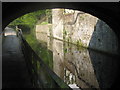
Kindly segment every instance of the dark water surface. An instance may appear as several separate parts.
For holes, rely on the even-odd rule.
[[[32,46],[34,50],[42,59],[60,78],[72,88],[110,88],[116,78],[118,67],[118,62],[117,57],[113,55],[109,55],[98,52],[93,50],[89,50],[81,47],[76,47],[78,46],[69,43],[65,43],[65,42],[47,37],[47,39],[42,37],[43,38],[39,38],[38,43],[33,46],[32,45],[34,44],[31,44],[31,48]]]

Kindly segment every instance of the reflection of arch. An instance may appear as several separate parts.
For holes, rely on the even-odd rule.
[[[99,18],[107,23],[115,32],[119,39],[120,34],[119,32],[120,28],[119,21],[119,3],[91,3],[72,3],[74,2],[70,3],[43,3],[39,2],[41,3],[35,2],[37,3],[3,3],[3,28],[5,28],[5,26],[6,26],[12,21],[20,16],[21,16],[27,13],[41,9],[58,8],[56,7],[61,8],[63,8],[74,9],[83,11],[87,13],[89,13]]]

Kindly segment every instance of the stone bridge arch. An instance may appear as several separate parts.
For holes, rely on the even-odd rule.
[[[2,15],[3,17],[2,22],[3,26],[2,27],[4,31],[4,29],[10,22],[19,17],[30,12],[36,11],[41,9],[45,9],[60,8],[64,8],[78,10],[88,13],[99,18],[108,24],[113,30],[116,34],[118,38],[120,44],[120,31],[119,33],[120,28],[119,19],[120,21],[119,14],[120,14],[119,7],[119,3],[81,3],[75,2],[77,3],[69,2],[54,2],[56,3],[49,2],[43,3],[45,2],[36,2],[32,3],[28,2],[24,3],[26,2],[22,3],[23,2],[19,3],[18,2],[10,3],[4,2],[2,5],[3,11]],[[119,86],[119,82],[118,84],[117,81],[115,82],[116,86]],[[119,80],[120,80],[120,78],[116,79]]]

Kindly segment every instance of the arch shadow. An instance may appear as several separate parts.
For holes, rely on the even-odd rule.
[[[118,43],[118,39],[113,30],[107,25],[106,24],[106,23],[98,19],[98,20],[95,27],[94,26],[94,31],[92,35],[89,43],[89,47],[93,49],[88,49],[90,57],[90,59],[92,63],[96,76],[97,79],[99,84],[100,88],[104,89],[105,88],[113,88],[117,87],[118,89],[118,84],[114,82],[119,81],[119,71],[120,73],[119,68],[120,68],[119,66],[120,62],[119,59],[118,46],[119,48]]]

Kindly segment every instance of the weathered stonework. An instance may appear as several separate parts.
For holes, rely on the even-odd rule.
[[[73,13],[69,13],[67,9],[67,13],[64,12],[64,9],[53,9],[52,12],[52,25],[45,25],[35,26],[40,28],[41,29],[36,28],[36,32],[38,32],[40,29],[42,33],[45,31],[47,34],[44,38],[47,36],[49,36],[66,41],[72,43],[86,47],[94,49],[101,51],[112,53],[118,54],[118,42],[117,38],[115,34],[112,30],[106,23],[99,19],[89,14],[79,11],[69,11],[72,12]],[[37,33],[36,36],[39,36]],[[45,32],[44,34],[45,35]]]
[[[82,45],[88,47],[90,39],[91,39],[92,34],[94,31],[94,26],[96,25],[97,19],[97,18],[85,13],[86,14],[83,14],[79,15],[75,23],[71,24],[67,24],[63,27],[65,27],[65,31],[68,33],[64,36],[66,37],[66,41],[69,39],[70,42],[77,44],[78,40],[81,44],[82,42]]]
[[[52,36],[52,29],[51,31],[52,25],[51,24],[47,24],[45,25],[36,25],[36,38],[41,41],[46,42],[47,42],[47,38],[48,36]]]
[[[52,12],[52,25],[53,37],[60,39],[63,39],[63,9],[53,9]]]

